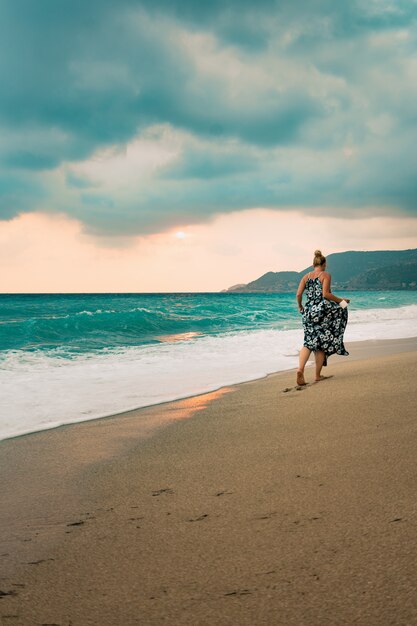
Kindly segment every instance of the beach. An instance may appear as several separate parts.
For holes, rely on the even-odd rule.
[[[312,385],[313,369],[306,370],[307,387],[296,388],[293,371],[281,372],[253,381],[224,387],[216,391],[111,417],[65,426],[0,442],[0,466],[2,478],[2,507],[0,523],[0,614],[2,624],[75,626],[184,625],[404,625],[417,623],[416,574],[417,405],[416,382],[417,339],[348,344],[351,358],[330,359],[326,380]]]

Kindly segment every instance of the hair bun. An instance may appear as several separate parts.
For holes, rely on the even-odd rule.
[[[323,266],[324,263],[326,263],[326,259],[323,255],[321,251],[322,250],[315,250],[313,262],[313,265],[314,267]]]

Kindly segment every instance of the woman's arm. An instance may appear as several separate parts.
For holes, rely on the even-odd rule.
[[[328,300],[334,301],[334,302],[338,303],[342,302],[343,299],[338,297],[331,293],[331,275],[325,272],[322,284],[323,290],[323,297]],[[345,301],[349,303],[351,301],[347,298],[344,298]]]
[[[303,312],[302,299],[302,295],[305,289],[306,277],[305,275],[300,281],[298,289],[296,295],[298,306],[300,312]]]

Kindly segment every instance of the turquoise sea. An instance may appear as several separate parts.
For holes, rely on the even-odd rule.
[[[302,340],[301,321],[293,294],[175,293],[160,294],[136,294],[0,295],[0,438],[105,415],[215,389],[221,386],[260,377],[272,372],[294,367]],[[416,336],[417,292],[351,292],[342,294],[351,298],[345,341]]]

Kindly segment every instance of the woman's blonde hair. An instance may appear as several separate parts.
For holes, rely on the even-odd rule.
[[[325,258],[320,250],[316,250],[314,254],[313,265],[315,267],[323,265],[325,262],[326,264],[326,256]]]

